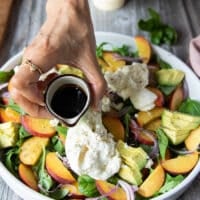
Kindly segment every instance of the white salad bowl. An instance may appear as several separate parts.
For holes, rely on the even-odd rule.
[[[200,87],[200,81],[189,67],[174,55],[159,47],[152,45],[153,49],[155,53],[161,57],[161,59],[166,61],[175,68],[179,69],[185,72],[186,80],[188,84],[189,92],[189,96],[193,99],[200,100],[200,95],[198,91]],[[24,184],[18,179],[8,171],[8,169],[4,166],[2,162],[0,162],[0,175],[2,178],[9,186],[14,192],[24,199],[37,200],[50,200],[51,198],[45,196],[33,190]],[[174,200],[178,198],[190,185],[200,171],[200,160],[194,168],[181,183],[174,188],[168,192],[164,194],[151,199],[153,200]],[[127,36],[120,34],[104,32],[97,32],[96,35],[97,45],[103,42],[107,42],[115,46],[120,46],[124,44],[130,46],[133,50],[137,50],[134,42],[133,37]],[[22,56],[22,51],[9,60],[4,64],[1,70],[9,70],[13,68],[20,63]]]

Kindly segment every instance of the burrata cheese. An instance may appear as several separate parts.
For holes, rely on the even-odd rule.
[[[70,166],[73,171],[79,175],[86,174],[95,179],[107,180],[107,179],[119,171],[121,164],[121,159],[119,154],[116,148],[116,144],[113,139],[112,135],[106,130],[102,123],[102,118],[101,113],[89,110],[78,123],[75,127],[69,128],[65,145],[66,155]]]

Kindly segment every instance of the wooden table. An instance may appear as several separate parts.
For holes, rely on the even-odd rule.
[[[129,0],[125,6],[121,9],[113,12],[102,12],[95,9],[91,2],[90,5],[95,31],[104,31],[121,33],[133,36],[133,35],[140,34],[145,35],[144,32],[138,31],[137,23],[140,18],[148,17],[147,8],[151,7],[160,12],[161,15],[164,22],[173,26],[178,30],[179,39],[177,44],[168,49],[183,60],[187,62],[188,56],[188,46],[191,38],[197,36],[200,32],[200,1],[196,0],[167,0],[169,1],[161,0]],[[5,40],[1,49],[0,50],[0,66],[9,58],[24,48],[31,40],[37,32],[45,18],[45,0],[14,0],[14,4],[8,26]],[[198,176],[191,186],[178,200],[196,200],[200,199],[200,176]],[[11,189],[0,179],[0,200],[20,200],[20,197],[13,193]]]

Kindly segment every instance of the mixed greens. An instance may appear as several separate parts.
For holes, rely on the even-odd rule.
[[[2,154],[2,161],[11,173],[33,189],[45,195],[57,200],[62,199],[113,199],[117,200],[134,199],[149,199],[163,194],[169,191],[181,183],[197,164],[199,157],[198,151],[200,142],[200,102],[189,97],[185,87],[184,72],[172,68],[167,62],[156,56],[152,56],[154,52],[148,53],[145,61],[147,65],[149,74],[149,83],[145,89],[154,94],[156,98],[153,103],[154,107],[148,110],[137,110],[130,99],[125,100],[113,91],[107,95],[111,102],[111,110],[103,113],[102,121],[107,130],[112,134],[116,143],[116,147],[122,160],[122,164],[119,172],[107,180],[96,180],[86,174],[79,176],[73,172],[69,165],[66,155],[64,144],[67,139],[67,135],[68,127],[61,123],[52,126],[52,122],[47,119],[34,118],[28,115],[5,93],[10,93],[6,89],[1,91],[0,123],[0,146]],[[140,57],[140,49],[135,52],[131,52],[129,47],[125,45],[121,47],[115,47],[111,50],[105,50],[107,43],[102,43],[97,48],[96,55],[101,69],[103,73],[113,73],[127,65],[131,65],[131,62],[143,62],[143,57]],[[139,26],[144,30],[150,31],[152,39],[155,43],[166,42],[171,43],[176,40],[176,34],[172,28],[161,23],[160,18],[155,11],[149,10],[151,17],[148,21],[140,21]],[[74,73],[82,77],[83,75],[81,71],[65,65],[59,65],[55,67],[59,73]],[[13,71],[9,72],[0,72],[1,82],[8,82]],[[151,45],[145,41],[147,45]]]

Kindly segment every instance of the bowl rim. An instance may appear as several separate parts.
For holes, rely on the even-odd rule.
[[[13,191],[21,197],[22,197],[22,194],[30,199],[31,198],[35,200],[49,200],[53,199],[39,193],[35,191],[26,185],[12,174],[4,165],[0,160],[0,174],[2,178]],[[153,200],[162,200],[167,199],[178,193],[179,193],[180,196],[185,190],[192,182],[198,174],[200,171],[200,158],[198,162],[196,165],[190,173],[186,176],[182,182],[175,187],[169,191],[157,197],[151,198]],[[162,48],[155,45],[151,45],[156,52],[160,52],[162,54],[160,55],[165,54],[171,57],[184,67],[184,70],[189,73],[195,81],[199,81],[199,85],[200,85],[200,81],[198,78],[191,69],[191,68],[186,65],[186,64],[173,54]],[[1,69],[9,70],[20,63],[23,54],[23,50],[12,57],[3,65]],[[108,32],[95,32],[95,34],[96,38],[101,37],[105,37],[120,38],[123,40],[133,40],[133,37],[126,35],[118,33]]]

